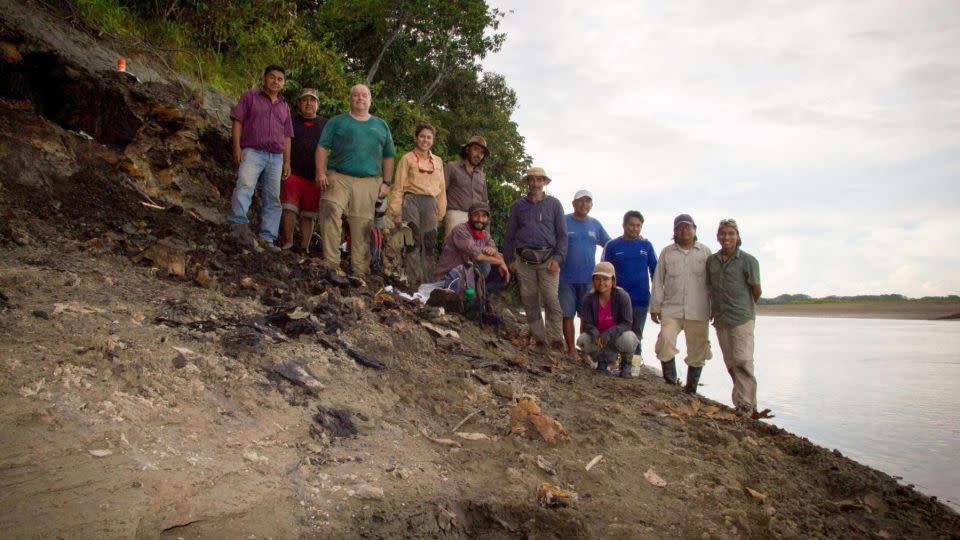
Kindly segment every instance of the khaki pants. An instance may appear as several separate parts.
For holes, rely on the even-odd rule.
[[[530,265],[518,260],[516,265],[521,297],[530,331],[535,340],[546,343],[563,342],[562,323],[562,314],[558,296],[559,278],[559,273],[552,273],[547,270],[548,262],[538,265]],[[546,324],[545,326],[541,310],[546,311]]]
[[[753,411],[756,407],[756,395],[757,383],[754,373],[754,337],[755,321],[751,320],[746,323],[732,327],[718,322],[715,327],[718,341],[726,367],[732,378],[733,383],[732,402],[737,409]]]
[[[369,272],[370,256],[370,237],[376,202],[381,179],[377,177],[353,177],[333,171],[328,171],[329,185],[322,195],[320,203],[320,230],[323,241],[323,258],[328,265],[339,269],[342,228],[341,223],[342,217],[345,213],[351,237],[351,264],[353,275],[362,276]]]
[[[452,230],[455,226],[462,223],[466,223],[469,219],[469,215],[466,211],[452,210],[447,210],[444,219],[444,239],[452,232]]]
[[[639,343],[639,339],[633,331],[627,330],[622,333],[613,343],[609,343],[604,347],[611,352],[615,352],[627,355],[628,360],[634,354],[635,350]],[[593,338],[590,333],[581,333],[577,340],[577,344],[583,352],[591,356],[601,351],[594,343]]]
[[[662,362],[667,362],[674,358],[679,351],[676,346],[680,331],[684,332],[687,355],[684,361],[689,367],[703,367],[706,361],[712,358],[708,333],[709,326],[707,321],[701,321],[671,318],[663,316],[661,320],[661,329],[655,347],[656,356]]]

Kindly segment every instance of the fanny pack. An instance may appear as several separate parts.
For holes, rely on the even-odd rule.
[[[554,255],[555,249],[552,247],[546,246],[548,247],[529,247],[517,248],[515,251],[516,256],[522,261],[529,265],[539,265],[545,263]]]

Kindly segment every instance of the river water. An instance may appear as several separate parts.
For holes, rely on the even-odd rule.
[[[960,511],[960,394],[956,385],[960,384],[960,321],[928,321],[834,318],[759,317],[756,326],[755,370],[758,381],[758,408],[771,408],[777,417],[768,421],[823,446],[838,450],[854,460],[890,474]],[[730,405],[731,382],[711,328],[714,358],[708,362],[701,378],[700,394]],[[653,352],[659,326],[647,321],[643,341],[645,365],[660,368]],[[685,378],[686,367],[678,360],[680,377]]]

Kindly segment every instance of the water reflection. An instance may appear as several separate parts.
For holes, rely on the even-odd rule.
[[[960,509],[960,423],[956,419],[960,398],[954,384],[960,380],[960,322],[821,318],[761,317],[756,324],[756,368],[759,408],[771,407],[776,415],[775,424],[828,448],[836,448],[851,458],[917,485],[918,489]],[[711,329],[714,357],[703,371],[700,393],[729,405],[732,386]],[[658,326],[648,322],[643,340],[644,357],[647,365],[659,367],[653,352]],[[685,377],[685,367],[679,366],[681,378]]]

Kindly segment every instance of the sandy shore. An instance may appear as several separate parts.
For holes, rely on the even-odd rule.
[[[893,319],[934,320],[949,317],[960,318],[960,302],[934,302],[905,301],[901,302],[865,303],[815,304],[765,305],[758,306],[758,314],[769,316],[821,317]]]

